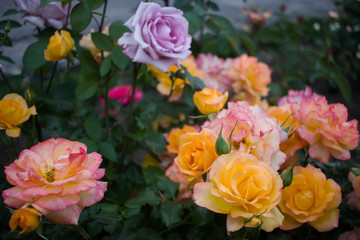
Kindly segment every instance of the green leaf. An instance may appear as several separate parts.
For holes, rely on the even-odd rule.
[[[155,230],[148,228],[142,228],[138,230],[137,233],[136,239],[141,240],[163,240]]]
[[[184,17],[188,20],[189,24],[189,34],[192,35],[199,31],[201,27],[202,27],[204,22],[204,18],[199,16],[197,12],[194,10],[190,11],[188,11],[184,13]]]
[[[351,167],[351,172],[356,176],[360,176],[360,169],[352,168]]]
[[[114,43],[109,36],[106,35],[102,33],[98,32],[94,32],[92,33],[91,34],[91,38],[95,45],[95,46],[101,50],[106,51],[112,51],[113,47],[114,47]]]
[[[98,146],[95,141],[92,140],[87,138],[84,138],[77,141],[84,143],[87,147],[87,153],[97,152],[98,150]]]
[[[145,179],[146,184],[153,186],[155,186],[157,183],[158,179],[162,176],[164,176],[164,172],[160,169],[156,167],[150,166],[143,170],[144,181]]]
[[[205,225],[209,222],[213,220],[214,216],[214,213],[205,208],[197,206],[198,205],[194,204],[191,212],[193,217],[193,222],[195,226],[201,226]]]
[[[158,133],[160,134],[155,134],[151,135],[145,139],[145,141],[149,147],[154,149],[157,152],[161,153],[166,151],[165,147],[166,143],[163,134]]]
[[[80,61],[82,68],[88,75],[95,77],[99,77],[99,67],[97,63],[91,54],[87,49],[81,47],[77,47],[78,57]]]
[[[206,87],[205,83],[199,78],[191,75],[186,68],[184,68],[185,70],[186,77],[188,81],[189,81],[192,88],[195,89],[197,85],[200,89],[204,89],[202,88]]]
[[[95,94],[98,89],[98,83],[96,80],[92,79],[83,79],[78,86],[76,90],[75,95],[78,100],[85,100],[90,98]]]
[[[160,217],[162,222],[168,227],[180,221],[181,220],[182,210],[182,205],[179,203],[169,201],[164,203],[163,203],[160,208]]]
[[[5,17],[3,16],[7,16],[19,13],[22,12],[18,9],[9,9],[6,11],[5,12],[2,16]]]
[[[120,37],[122,37],[125,32],[129,32],[130,31],[127,27],[122,24],[125,24],[121,21],[116,21],[111,24],[109,28],[109,35],[112,40],[116,42],[117,42]]]
[[[91,10],[94,10],[99,8],[103,5],[104,1],[105,0],[86,0],[87,5],[89,6]]]
[[[179,183],[176,183],[172,181],[166,176],[159,176],[157,181],[157,185],[162,192],[165,197],[170,198],[173,200],[176,198],[179,187]]]
[[[6,56],[2,55],[2,53],[0,53],[0,59],[7,62],[14,64],[15,64],[13,60],[10,58]]]
[[[79,32],[83,30],[90,24],[92,16],[90,8],[86,4],[80,3],[79,3],[72,9],[70,17],[70,22],[74,32]]]
[[[117,154],[115,149],[114,146],[107,142],[100,142],[99,144],[100,152],[103,156],[110,160],[110,161],[115,162],[117,158]]]
[[[108,73],[111,67],[111,62],[112,62],[110,57],[108,57],[104,59],[100,67],[100,76],[103,77]]]
[[[341,71],[334,70],[333,74],[333,78],[332,78],[336,83],[340,89],[341,92],[343,96],[346,100],[347,102],[351,102],[352,96],[350,84],[347,78],[344,77],[340,72]]]
[[[41,42],[36,42],[32,44],[26,49],[22,59],[25,73],[26,72],[39,68],[48,62],[44,59],[44,51],[47,45]]]
[[[39,7],[39,8],[43,7],[52,2],[62,2],[67,0],[41,0]]]
[[[147,204],[154,206],[155,205],[159,204],[161,199],[159,195],[149,188],[146,188],[146,189],[140,192],[139,193],[136,198],[131,199],[126,202],[125,205],[126,206],[130,208],[139,208],[144,205]]]
[[[185,84],[183,92],[183,96],[185,101],[190,107],[194,108],[195,106],[193,99],[193,96],[195,92],[191,86],[187,84]]]
[[[246,47],[248,50],[250,54],[254,56],[255,54],[255,48],[254,44],[252,40],[248,35],[244,34],[239,34],[239,38],[241,43],[246,46]]]
[[[92,115],[85,119],[85,123],[84,124],[85,130],[88,136],[95,141],[97,141],[101,138],[102,134],[102,130],[101,123],[98,118]]]
[[[130,61],[129,57],[126,56],[123,52],[122,47],[116,46],[113,49],[111,57],[113,62],[117,68],[123,71],[124,71],[127,66],[128,65]]]
[[[295,166],[295,164],[290,168],[281,173],[281,177],[283,181],[283,188],[285,188],[289,186],[290,186],[291,183],[293,178],[293,170]]]

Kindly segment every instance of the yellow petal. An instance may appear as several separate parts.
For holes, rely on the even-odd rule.
[[[310,225],[320,232],[330,231],[331,230],[337,227],[338,227],[339,214],[340,210],[339,209],[335,209],[332,211],[325,212],[325,214],[316,220],[312,222],[309,223]]]

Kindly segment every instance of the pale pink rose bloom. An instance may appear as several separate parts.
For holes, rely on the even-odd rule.
[[[97,62],[100,65],[102,61],[101,50],[96,47],[92,40],[91,35],[94,31],[94,30],[92,27],[87,35],[83,35],[83,36],[79,42],[79,45],[89,50],[94,58]],[[109,26],[106,26],[102,31],[103,34],[108,35],[109,35]],[[103,53],[104,58],[105,58],[111,55],[111,52],[105,51]]]
[[[185,178],[185,174],[182,173],[179,169],[177,165],[173,163],[170,167],[169,166],[165,172],[165,175],[172,181],[178,183],[179,183],[179,189],[178,194],[175,201],[178,202],[188,202],[192,197],[192,193],[189,189],[188,191],[188,182]]]
[[[113,99],[117,99],[122,106],[123,107],[125,107],[129,105],[131,101],[132,91],[132,87],[129,83],[128,85],[124,85],[112,88],[109,92],[109,98]],[[135,89],[134,102],[141,100],[143,96],[143,92],[137,88]]]
[[[236,123],[236,126],[232,136],[232,150],[253,154],[262,161],[271,165],[274,169],[278,170],[281,164],[285,161],[286,155],[280,151],[279,144],[287,139],[287,134],[280,126],[276,118],[270,117],[262,107],[258,105],[250,106],[247,101],[241,101],[237,102],[228,102],[228,109],[224,109],[219,112],[213,120],[205,122],[202,126],[202,128],[209,128],[218,136],[222,127],[222,136],[227,142]]]
[[[191,54],[190,48],[192,39],[188,32],[188,22],[183,16],[183,12],[173,7],[161,7],[159,4],[151,2],[141,2],[136,12],[124,25],[128,27],[133,32],[129,33],[125,33],[118,41],[118,44],[124,47],[124,53],[134,62],[138,62],[151,65],[163,72],[166,72],[170,66],[175,65],[179,67],[181,61],[185,61]]]
[[[57,224],[73,224],[77,225],[80,214],[84,207],[90,206],[102,200],[105,191],[107,191],[107,182],[96,181],[104,176],[106,170],[99,168],[102,161],[101,155],[95,152],[87,154],[87,147],[82,143],[59,138],[60,139],[49,139],[21,152],[19,158],[5,168],[5,172],[8,182],[15,186],[2,192],[2,196],[6,205],[17,209],[26,207],[30,205],[39,211],[47,218]]]
[[[291,109],[294,114],[293,117],[302,124],[298,129],[301,138],[305,139],[310,144],[309,149],[309,154],[312,158],[324,163],[327,163],[331,155],[336,158],[342,160],[350,159],[350,154],[349,150],[355,149],[358,145],[359,136],[357,127],[358,125],[358,120],[347,121],[348,115],[347,108],[342,104],[328,104],[325,97],[319,97],[318,99],[314,98],[302,101],[300,104],[292,104]]]
[[[271,81],[271,70],[266,63],[258,62],[258,59],[255,57],[244,54],[232,60],[232,65],[228,69],[228,74],[231,79],[232,83],[232,87],[235,93],[240,93],[241,91],[245,91],[251,95],[255,97],[268,95],[269,89],[267,86]]]
[[[355,176],[350,170],[348,177],[348,178],[354,189],[354,191],[350,193],[346,196],[347,200],[347,204],[353,208],[356,209],[360,210],[359,206],[360,202],[360,176]],[[360,170],[360,168],[357,168],[357,170]]]
[[[61,2],[50,2],[45,7],[39,8],[41,0],[13,0],[15,4],[19,9],[23,11],[23,18],[25,22],[28,22],[40,28],[45,28],[45,24],[46,25],[53,27],[56,29],[61,29],[63,26],[65,24],[68,10],[68,4],[63,8]]]
[[[360,228],[355,228],[357,229],[353,229],[353,230],[342,233],[339,237],[338,240],[359,240],[360,238]]]
[[[257,13],[253,12],[251,12],[250,15],[250,21],[252,24],[260,26],[264,24],[266,21],[265,17]]]
[[[231,86],[231,81],[227,73],[227,69],[232,63],[232,59],[228,58],[225,60],[209,53],[207,54],[199,54],[196,60],[198,67],[203,73],[203,80],[207,87],[213,89],[217,85],[217,90],[223,93],[226,91],[228,91]]]
[[[339,18],[339,14],[335,11],[329,11],[328,13],[330,17],[331,17],[337,20]]]
[[[278,105],[281,106],[287,104],[287,103],[292,104],[294,103],[299,104],[303,101],[306,100],[314,99],[316,100],[323,96],[312,92],[312,90],[310,86],[306,86],[305,90],[299,90],[301,91],[295,90],[290,90],[288,91],[288,95],[283,97],[278,100]]]

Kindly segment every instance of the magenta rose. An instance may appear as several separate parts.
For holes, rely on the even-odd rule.
[[[124,25],[128,27],[132,32],[130,33],[126,33],[118,40],[118,44],[124,47],[124,53],[134,61],[151,65],[160,70],[166,72],[170,66],[175,65],[179,67],[180,61],[185,61],[191,54],[190,47],[192,39],[188,32],[188,21],[182,16],[183,12],[182,11],[172,7],[160,7],[160,5],[152,2],[141,2],[134,16],[131,17]]]
[[[23,11],[23,18],[25,22],[28,22],[40,28],[45,28],[45,24],[46,25],[53,27],[56,29],[61,29],[66,21],[67,14],[68,10],[68,4],[63,8],[61,2],[50,2],[45,7],[39,8],[41,0],[13,0],[15,4],[19,9]]]
[[[110,90],[108,95],[110,99],[117,99],[120,104],[121,102],[122,107],[125,107],[129,105],[131,101],[132,92],[132,88],[131,85],[125,85],[121,86],[115,87]],[[141,100],[143,96],[143,92],[135,87],[134,102]]]

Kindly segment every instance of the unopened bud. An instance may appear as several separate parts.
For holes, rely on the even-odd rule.
[[[215,148],[217,155],[221,156],[219,155],[230,153],[231,149],[231,145],[230,147],[229,145],[222,136],[222,126],[218,137],[215,144]]]
[[[293,171],[295,164],[290,168],[281,173],[281,177],[283,181],[283,188],[285,188],[291,185],[291,184],[293,177]]]

